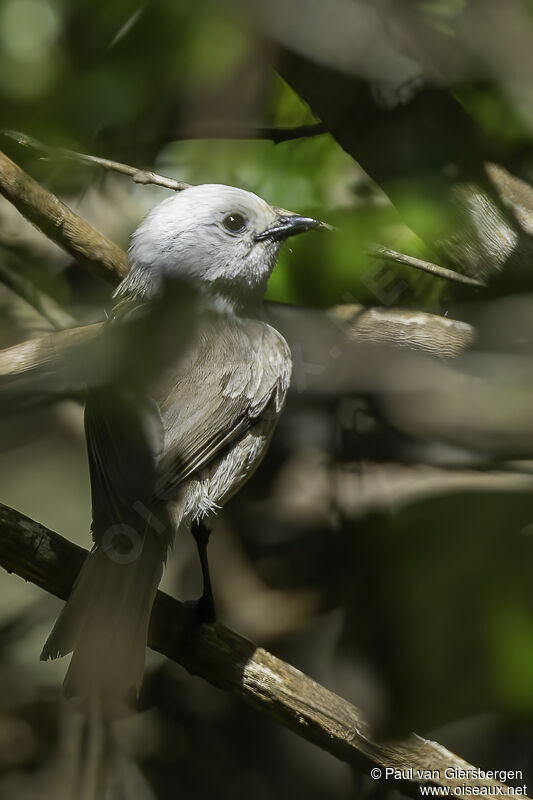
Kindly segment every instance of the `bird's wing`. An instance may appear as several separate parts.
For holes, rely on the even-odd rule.
[[[155,489],[158,499],[174,498],[180,484],[190,476],[200,471],[224,450],[243,436],[267,412],[272,414],[272,423],[281,409],[289,383],[291,368],[290,351],[284,339],[275,330],[265,323],[253,320],[240,320],[227,318],[212,320],[204,327],[197,345],[159,402],[165,431],[165,454],[159,466]]]
[[[153,501],[152,488],[157,466],[163,450],[164,434],[159,409],[154,401],[139,390],[114,384],[89,391],[85,412],[85,425],[91,485],[92,507],[92,529],[95,543],[100,544],[103,535],[117,525],[125,525],[138,529],[142,520],[139,515],[148,514]]]
[[[154,475],[163,445],[163,429],[158,408],[154,401],[123,383],[90,390],[86,406],[85,421],[90,472],[93,516],[92,530],[95,546],[84,563],[69,599],[44,647],[41,658],[54,658],[74,651],[65,683],[65,694],[81,696],[98,692],[110,702],[120,701],[139,687],[142,680],[149,616],[173,531],[166,507],[160,504],[154,508],[152,490]]]

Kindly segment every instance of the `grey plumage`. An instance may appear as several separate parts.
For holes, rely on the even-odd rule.
[[[42,658],[56,657],[74,651],[66,681],[66,693],[78,695],[95,691],[117,700],[138,689],[142,679],[149,616],[169,546],[175,534],[220,508],[254,472],[265,453],[284,402],[291,375],[290,351],[281,334],[256,316],[281,243],[285,237],[321,225],[316,221],[274,208],[255,195],[232,187],[205,185],[185,190],[155,207],[131,237],[130,272],[116,292],[115,317],[119,319],[140,303],[147,303],[164,290],[164,277],[177,277],[191,284],[200,294],[198,334],[154,384],[142,390],[125,385],[101,387],[90,392],[85,414],[92,497],[94,547],[80,574],[70,598],[44,648]]]

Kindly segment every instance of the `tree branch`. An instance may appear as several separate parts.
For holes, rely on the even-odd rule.
[[[420,785],[431,784],[438,786],[503,786],[498,782],[487,779],[472,781],[467,777],[446,777],[446,770],[455,771],[473,769],[467,763],[437,743],[413,735],[404,742],[380,743],[375,740],[358,709],[296,669],[221,624],[205,625],[192,637],[190,614],[186,605],[159,591],[153,608],[149,636],[149,646],[220,688],[230,692],[286,728],[367,774],[377,768],[385,776],[385,769],[403,770],[402,776],[390,777],[387,784],[418,797]],[[36,522],[8,507],[0,504],[0,564],[7,570],[63,599],[69,596],[73,583],[86,555],[86,551]],[[427,770],[434,771],[431,778],[423,777]]]
[[[127,274],[128,267],[126,254],[116,245],[96,230],[32,178],[0,151],[0,193],[14,205],[23,215],[46,235],[74,257],[78,262],[91,271],[116,284]]]

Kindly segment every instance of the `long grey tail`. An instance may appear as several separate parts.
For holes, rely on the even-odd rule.
[[[73,652],[64,687],[67,696],[87,696],[95,693],[110,700],[124,701],[139,690],[143,676],[149,619],[157,588],[161,578],[165,557],[165,549],[158,535],[149,529],[135,558],[126,563],[117,555],[95,547],[85,561],[69,599],[58,619],[41,653],[41,660],[60,657]]]

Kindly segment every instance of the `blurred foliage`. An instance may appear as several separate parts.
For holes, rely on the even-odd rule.
[[[352,611],[346,637],[356,652],[373,652],[373,663],[380,663],[393,710],[387,724],[395,726],[395,719],[403,719],[403,724],[425,728],[437,719],[444,721],[501,707],[513,715],[529,718],[533,710],[533,688],[530,677],[533,654],[533,609],[529,573],[533,543],[529,527],[533,512],[533,502],[525,493],[479,493],[463,492],[419,501],[382,519],[374,519],[360,529],[353,543],[353,562],[360,565],[350,592]],[[424,697],[423,706],[412,707],[411,697]],[[367,602],[375,610],[371,618],[363,609]]]

